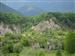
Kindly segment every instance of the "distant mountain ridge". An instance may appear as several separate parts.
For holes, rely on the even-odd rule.
[[[23,15],[30,16],[37,15],[41,13],[42,12],[44,11],[41,9],[41,8],[33,6],[34,7],[29,7],[25,6],[21,8],[17,11],[20,11]]]
[[[35,16],[35,15],[39,15],[40,13],[44,13],[44,12],[75,12],[75,10],[74,10],[74,5],[71,2],[62,2],[62,3],[43,3],[43,4],[42,3],[34,3],[33,1],[32,4],[29,3],[27,4],[26,2],[24,5],[19,5],[23,3],[17,3],[17,4],[12,3],[12,6],[10,6],[10,4],[6,5],[6,3],[2,3],[0,2],[0,12],[17,12],[18,14],[21,14],[25,16]],[[32,5],[33,4],[33,5]],[[15,7],[16,6],[16,7]]]
[[[12,8],[11,8],[8,6],[0,2],[0,12],[8,13],[6,12],[11,13],[19,13],[19,12]]]

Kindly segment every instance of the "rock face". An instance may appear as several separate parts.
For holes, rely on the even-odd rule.
[[[9,32],[12,33],[19,33],[20,31],[20,30],[19,26],[12,25],[12,27],[8,26],[10,25],[5,25],[2,23],[0,23],[0,35],[4,35],[4,34]]]
[[[41,22],[37,25],[32,27],[32,29],[39,31],[44,31],[46,29],[59,29],[62,28],[51,19],[49,20],[51,21],[43,21]]]

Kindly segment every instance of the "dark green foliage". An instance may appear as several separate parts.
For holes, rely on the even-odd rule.
[[[65,43],[64,47],[67,52],[71,53],[75,53],[75,32],[69,32],[66,37],[65,40],[65,42],[64,45]]]
[[[15,24],[19,23],[22,18],[21,16],[15,13],[0,13],[0,22],[3,22],[7,24]]]
[[[21,36],[17,34],[15,35],[16,34],[6,33],[2,41],[0,42],[2,43],[0,51],[1,49],[3,53],[17,53],[21,52],[21,51],[23,47],[23,45],[21,43]]]
[[[56,56],[62,56],[62,54],[60,50],[57,50],[56,52]]]
[[[70,28],[75,29],[75,13],[51,13],[56,17],[56,21],[58,24],[58,21],[61,26],[64,25],[66,28],[66,26]]]
[[[25,46],[30,46],[30,43],[28,38],[22,37],[21,42],[22,45]]]
[[[13,51],[13,45],[12,44],[9,44],[2,46],[2,52],[7,53],[12,53]]]

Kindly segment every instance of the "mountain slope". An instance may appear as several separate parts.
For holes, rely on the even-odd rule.
[[[17,11],[4,4],[0,2],[0,12],[2,12],[6,13],[7,12],[18,13]]]
[[[37,19],[43,19],[41,20],[40,21],[37,25],[32,27],[32,29],[41,31],[47,29],[60,29],[60,28],[64,29],[68,29],[75,30],[75,13],[53,13],[49,12],[51,13],[44,14]],[[35,21],[35,23],[36,23],[36,22]]]

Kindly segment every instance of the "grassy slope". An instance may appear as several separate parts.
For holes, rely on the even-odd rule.
[[[56,51],[53,51],[49,52],[45,50],[41,49],[34,49],[30,47],[25,47],[21,53],[20,52],[20,56],[56,56]],[[62,56],[75,56],[75,54],[71,55],[67,54],[66,53],[62,51]]]
[[[51,53],[44,51],[46,50],[40,49],[34,49],[30,47],[25,47],[24,49],[20,54],[20,56],[55,56],[54,53],[53,53],[49,54]]]

